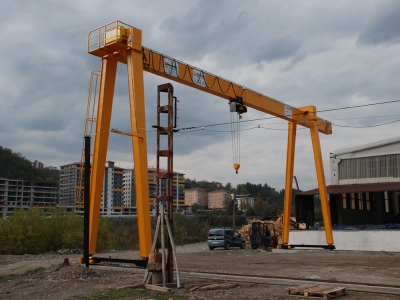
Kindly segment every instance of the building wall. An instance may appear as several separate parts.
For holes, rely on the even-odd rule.
[[[400,230],[333,230],[333,238],[335,246],[337,250],[377,251],[399,252],[400,246]],[[324,230],[296,230],[294,231],[290,231],[289,238],[289,243],[295,245],[326,245],[326,236]]]
[[[39,169],[43,169],[44,167],[43,163],[36,160],[33,162],[32,161],[32,166],[35,168]]]
[[[208,205],[208,194],[206,189],[200,188],[193,188],[191,189],[187,189],[184,191],[185,195],[185,205],[190,206],[194,205],[192,204],[197,204],[203,207],[207,207]]]
[[[123,202],[124,207],[136,207],[136,195],[135,190],[134,177],[133,170],[124,170],[123,181],[123,187],[124,191]]]
[[[255,201],[254,197],[239,197],[241,198],[236,198],[236,200],[237,206],[239,210],[244,211],[248,208],[246,207],[253,207],[254,205],[254,201]]]
[[[372,193],[361,193],[339,194],[334,194],[330,195],[330,207],[332,220],[332,224],[344,225],[359,225],[368,224],[377,225],[381,224],[392,223],[399,212],[400,192],[374,192]],[[368,206],[366,199],[371,203]]]
[[[211,209],[226,209],[230,202],[232,201],[231,196],[229,192],[225,190],[214,190],[216,191],[209,192],[208,195],[208,208]]]
[[[55,183],[36,182],[20,180],[15,180],[0,178],[0,213],[4,216],[16,209],[29,209],[33,207],[49,208],[57,205],[58,191],[57,184]]]
[[[180,173],[174,172],[173,177],[173,204],[174,210],[180,210],[184,209],[185,203],[185,196],[184,192],[185,178],[184,174]],[[149,168],[148,172],[149,180],[149,186],[150,204],[153,209],[156,205],[156,187],[157,177],[155,168]],[[167,191],[167,179],[159,179],[160,189],[161,195],[166,195]]]
[[[346,184],[375,183],[382,182],[400,182],[400,138],[394,138],[356,147],[335,151],[330,154],[331,185]]]
[[[80,191],[79,203],[76,205],[77,197],[77,190],[79,173],[82,168],[80,163],[72,163],[70,164],[61,166],[60,169],[59,195],[59,206],[74,207],[79,204],[83,210],[83,187]]]
[[[101,206],[101,214],[106,216],[136,214],[136,196],[134,170],[116,167],[112,161],[108,161],[105,168]],[[83,210],[83,201],[84,187],[80,185],[81,202],[77,204],[77,188],[79,185],[80,170],[82,170],[81,176],[83,176],[83,168],[79,163],[73,163],[60,167],[60,206],[65,206],[76,207],[77,210]],[[185,209],[185,202],[184,189],[185,179],[184,174],[175,172],[173,178],[173,189],[174,209],[177,210]],[[156,170],[153,168],[149,168],[149,187],[150,205],[155,207],[156,179]],[[162,194],[166,194],[166,179],[160,180]]]
[[[124,193],[123,184],[123,180],[124,172],[122,168],[115,167],[114,162],[108,161],[105,169],[104,178],[104,182],[100,213],[105,216],[109,216],[122,215],[123,207],[123,197]]]

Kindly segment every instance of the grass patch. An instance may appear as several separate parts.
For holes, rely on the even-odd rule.
[[[45,268],[41,266],[39,267],[38,267],[31,269],[27,270],[24,274],[26,275],[30,275],[41,271],[45,270]]]
[[[0,282],[6,282],[14,279],[14,277],[10,275],[0,275]]]
[[[137,289],[123,290],[116,290],[105,292],[99,292],[87,295],[83,295],[73,298],[79,300],[100,300],[119,299],[123,299],[127,297],[139,296],[140,297],[150,297],[155,300],[166,300],[170,299],[179,300],[183,300],[188,299],[184,296],[180,296],[169,293],[160,293],[151,291],[141,288],[135,288]]]

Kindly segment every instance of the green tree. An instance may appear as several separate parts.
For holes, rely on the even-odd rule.
[[[249,216],[253,216],[255,215],[255,211],[253,207],[252,206],[248,206],[246,209],[246,215]]]
[[[254,203],[254,207],[253,205],[254,210],[254,214],[260,216],[264,216],[268,215],[270,206],[268,202],[263,200],[259,197],[257,197]]]
[[[199,204],[195,203],[191,206],[191,210],[193,214],[197,214],[195,213],[202,208]]]

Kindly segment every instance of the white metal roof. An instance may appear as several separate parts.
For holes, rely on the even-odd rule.
[[[358,146],[342,149],[331,152],[331,157],[334,155],[339,155],[354,152],[360,151],[364,150],[378,147],[395,143],[400,142],[400,136],[397,137],[383,140],[382,140]]]

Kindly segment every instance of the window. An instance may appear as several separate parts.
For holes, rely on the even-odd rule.
[[[342,197],[343,209],[347,209],[348,208],[347,201],[347,194],[342,194]]]
[[[358,193],[354,193],[342,194],[342,205],[343,209],[363,210],[372,211],[374,210],[374,203],[373,194],[368,192],[360,192]]]
[[[371,157],[354,158],[346,159],[341,160],[339,164],[339,179],[353,179],[370,178],[389,177],[398,178],[400,175],[400,154],[394,154],[390,155],[386,155]]]
[[[390,211],[390,201],[389,196],[387,191],[385,191],[384,194],[385,210],[386,213],[389,213]]]
[[[350,195],[350,209],[356,209],[356,202],[355,195],[356,194],[352,193]]]

